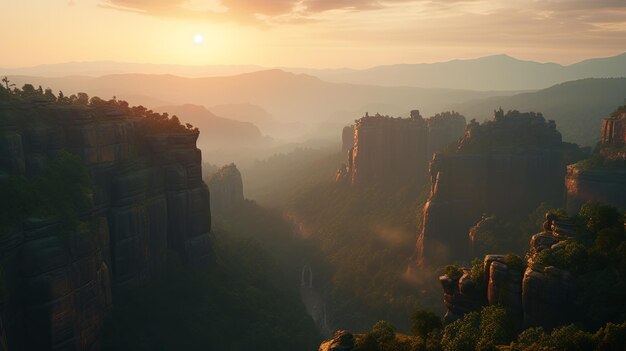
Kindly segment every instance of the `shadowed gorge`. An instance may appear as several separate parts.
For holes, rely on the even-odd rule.
[[[4,1],[0,7],[0,263],[0,351],[626,351],[626,51],[626,0],[273,0],[66,0],[62,1]]]

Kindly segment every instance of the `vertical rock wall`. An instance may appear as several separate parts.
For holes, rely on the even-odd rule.
[[[81,225],[69,233],[56,218],[43,219],[31,218],[18,227],[0,236],[0,265],[3,269],[6,291],[0,303],[0,349],[17,350],[98,350],[100,335],[106,312],[114,302],[115,292],[142,284],[162,273],[168,257],[174,252],[191,265],[207,265],[210,254],[209,232],[210,228],[209,192],[201,177],[201,153],[195,146],[198,132],[164,133],[148,132],[148,122],[113,109],[103,112],[80,106],[43,105],[39,106],[0,106],[0,177],[19,176],[31,177],[40,174],[48,160],[64,149],[80,157],[88,169],[93,183],[92,201],[88,211],[80,214]]]
[[[222,213],[234,209],[244,201],[243,186],[242,176],[234,163],[223,167],[208,178],[207,183],[211,192],[211,208],[214,213]]]
[[[514,111],[506,115],[500,111],[493,120],[482,125],[472,123],[461,140],[457,150],[435,155],[430,165],[431,193],[424,210],[422,231],[418,234],[417,249],[418,263],[441,264],[452,261],[470,258],[469,228],[480,220],[484,213],[502,218],[514,216],[525,216],[543,202],[562,204],[564,197],[564,180],[567,164],[577,160],[578,154],[576,146],[563,143],[554,123],[546,120],[539,114],[524,114]]]
[[[567,209],[569,213],[577,213],[583,204],[590,201],[608,204],[626,210],[626,111],[622,111],[625,107],[619,109],[611,116],[603,120],[601,134],[601,144],[590,160],[568,166],[566,182],[567,196]]]

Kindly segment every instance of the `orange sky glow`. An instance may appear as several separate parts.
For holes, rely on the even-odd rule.
[[[384,64],[434,62],[504,53],[522,59],[569,64],[586,58],[609,56],[626,51],[626,0],[444,0],[438,1],[414,0],[371,1],[365,0],[274,0],[270,1],[224,0],[40,0],[15,1],[2,0],[0,6],[0,67],[15,67],[74,61],[111,61],[182,64],[186,65],[251,64],[269,67],[290,66],[320,68],[344,67],[361,68]],[[199,33],[203,39],[200,44],[196,37]]]

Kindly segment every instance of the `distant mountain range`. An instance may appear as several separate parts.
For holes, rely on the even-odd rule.
[[[499,92],[482,92],[447,89],[433,89],[409,87],[384,87],[338,83],[330,83],[308,75],[291,73],[278,70],[270,70],[225,77],[187,78],[170,75],[122,74],[97,77],[64,77],[60,78],[17,76],[8,77],[19,86],[28,83],[52,88],[55,92],[61,89],[66,95],[82,91],[107,99],[114,96],[127,100],[132,104],[141,104],[148,107],[169,105],[192,104],[206,106],[251,104],[261,107],[279,122],[313,124],[330,119],[344,123],[359,118],[351,112],[358,111],[368,106],[387,106],[384,111],[369,110],[370,113],[396,114],[418,108],[425,114],[432,114],[440,111],[443,106],[503,94]]]
[[[492,97],[456,104],[451,104],[447,108],[456,110],[465,115],[468,119],[475,118],[480,121],[492,117],[494,109],[501,107],[505,110],[514,109],[524,112],[528,111],[541,112],[548,119],[556,120],[558,130],[562,133],[564,141],[575,142],[584,146],[595,146],[600,136],[601,120],[618,107],[626,103],[626,78],[609,78],[607,79],[584,79],[559,84],[539,91],[508,96]]]
[[[558,84],[546,89],[532,92],[484,92],[464,90],[406,87],[389,87],[327,82],[312,76],[275,70],[270,70],[225,77],[186,78],[169,75],[124,74],[99,77],[70,77],[58,78],[10,76],[10,80],[19,86],[28,83],[63,91],[66,95],[82,91],[107,99],[115,96],[136,105],[141,104],[150,108],[166,106],[170,113],[177,113],[174,105],[189,104],[207,106],[217,112],[215,116],[206,110],[192,109],[188,106],[179,114],[184,121],[186,116],[214,121],[212,127],[226,132],[215,131],[215,142],[229,138],[233,140],[246,139],[257,140],[261,134],[251,122],[259,126],[264,133],[284,141],[300,142],[306,138],[339,138],[341,127],[360,117],[363,112],[387,114],[394,116],[406,116],[411,109],[419,109],[425,117],[453,108],[468,117],[482,120],[491,116],[495,108],[541,112],[549,119],[554,119],[565,140],[592,147],[598,139],[600,119],[626,101],[626,78],[584,79]],[[220,120],[218,116],[242,122]],[[207,122],[199,119],[194,124]],[[206,131],[207,136],[214,131]]]
[[[329,82],[385,86],[398,86],[488,91],[503,90],[535,90],[549,87],[563,82],[586,78],[603,78],[626,77],[626,53],[611,57],[590,59],[571,65],[564,65],[521,60],[505,55],[497,55],[478,58],[426,64],[399,64],[380,66],[362,70],[348,69],[314,69],[287,67],[278,67],[283,71],[314,76]],[[106,75],[135,73],[148,74],[170,74],[186,77],[226,76],[267,70],[267,68],[251,65],[219,65],[193,66],[158,64],[143,64],[104,61],[100,62],[76,62],[7,69],[0,68],[0,75],[23,75],[49,77],[59,77],[76,75],[93,77]]]
[[[213,113],[203,106],[187,104],[184,105],[168,106],[162,106],[154,108],[154,110],[161,113],[166,112],[170,115],[176,115],[183,124],[189,123],[199,128],[201,132],[198,142],[198,147],[205,151],[213,150],[217,149],[230,148],[234,145],[241,147],[250,147],[267,146],[272,141],[264,137],[257,126],[249,122],[244,122],[218,116]]]
[[[387,86],[416,86],[434,88],[450,88],[474,90],[532,90],[546,88],[559,83],[586,78],[603,78],[626,77],[626,53],[612,57],[586,60],[572,65],[566,66],[554,63],[542,63],[519,60],[506,55],[499,55],[467,60],[455,60],[447,62],[428,64],[406,64],[382,66],[364,70],[351,71],[300,70],[328,81]]]

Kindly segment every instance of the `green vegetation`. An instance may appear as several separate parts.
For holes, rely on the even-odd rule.
[[[608,322],[621,322],[626,320],[626,306],[622,303],[625,297],[626,285],[626,234],[624,230],[624,216],[616,209],[606,205],[589,203],[584,205],[576,219],[584,229],[579,231],[575,237],[569,239],[563,247],[554,249],[546,249],[537,255],[535,262],[545,266],[553,266],[571,272],[575,279],[577,294],[576,306],[578,322],[588,330],[593,330]]]
[[[488,306],[477,312],[468,313],[463,318],[449,324],[441,331],[436,329],[425,337],[417,336],[409,336],[395,333],[395,327],[386,321],[378,321],[367,334],[356,336],[355,351],[494,351],[498,350],[507,351],[588,351],[621,350],[626,343],[626,322],[620,324],[608,323],[593,333],[585,332],[573,324],[554,329],[551,333],[546,333],[542,327],[526,329],[517,335],[505,309],[495,306]]]
[[[214,250],[215,262],[208,271],[192,272],[182,267],[176,267],[160,281],[150,284],[119,299],[107,324],[104,338],[106,350],[316,350],[321,339],[311,318],[307,316],[299,297],[299,276],[286,269],[288,262],[300,252],[289,238],[291,227],[274,214],[249,202],[237,211],[240,221],[233,218],[217,218],[212,239]]]
[[[330,278],[332,309],[339,327],[362,331],[378,319],[385,318],[400,326],[403,331],[410,329],[407,312],[419,306],[438,305],[440,289],[430,282],[436,281],[434,276],[420,277],[427,282],[423,287],[417,282],[409,280],[405,274],[416,242],[423,205],[428,191],[414,184],[398,189],[379,187],[356,188],[331,182],[306,189],[287,207],[290,215],[304,230],[303,234],[318,248],[331,269]]]
[[[90,179],[86,168],[78,157],[62,149],[55,158],[47,160],[46,165],[40,175],[29,178],[16,176],[0,181],[0,193],[11,201],[0,201],[0,235],[16,226],[20,226],[23,220],[29,217],[47,218],[51,217],[61,219],[67,228],[74,228],[78,225],[80,213],[88,208],[92,191]]]
[[[299,196],[305,191],[322,183],[326,183],[334,178],[338,167],[346,156],[338,152],[336,146],[318,149],[306,148],[299,148],[287,153],[280,153],[266,159],[257,161],[250,167],[241,170],[247,197],[254,199],[260,203],[272,207],[284,207],[294,198]]]
[[[129,116],[140,118],[144,125],[145,132],[149,134],[164,133],[179,133],[198,132],[198,129],[189,124],[182,125],[177,116],[170,116],[166,113],[160,114],[141,106],[130,107],[128,103],[115,97],[109,100],[104,100],[98,97],[90,98],[87,94],[82,92],[66,96],[61,91],[56,97],[51,89],[43,90],[41,86],[36,89],[30,84],[25,84],[20,90],[5,77],[2,81],[4,86],[0,85],[0,102],[4,102],[15,107],[20,106],[38,110],[37,114],[33,114],[35,119],[40,119],[41,108],[73,108],[84,109],[89,108],[96,118],[107,118],[107,113],[114,109],[120,113]],[[21,123],[24,121],[15,121]]]
[[[567,217],[564,209],[555,209],[546,203],[542,203],[532,212],[526,218],[516,219],[493,217],[487,221],[481,223],[470,230],[473,235],[473,253],[475,257],[483,257],[488,254],[499,253],[512,253],[520,256],[524,255],[528,248],[528,244],[532,236],[538,232],[545,220],[545,214],[548,212],[553,212],[559,217]]]
[[[438,330],[442,329],[442,323],[440,317],[434,313],[430,311],[422,310],[416,310],[411,316],[411,320],[412,324],[411,331],[414,336],[418,336],[423,339],[427,339],[428,335]]]

